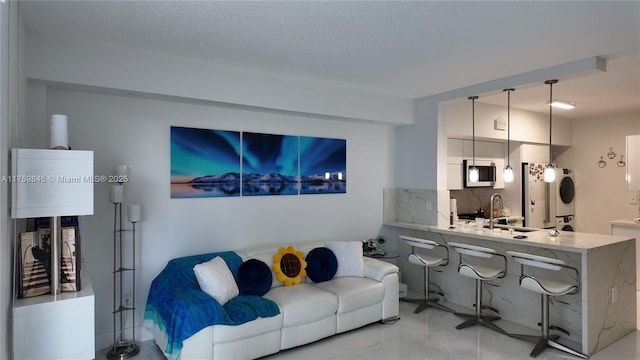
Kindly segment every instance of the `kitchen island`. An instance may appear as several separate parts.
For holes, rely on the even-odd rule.
[[[568,330],[570,335],[561,334],[561,341],[568,339],[565,343],[588,355],[596,353],[636,329],[636,246],[634,237],[565,232],[557,236],[550,236],[547,230],[527,229],[512,233],[506,230],[477,229],[474,224],[457,224],[453,229],[446,226],[426,225],[386,220],[384,224],[395,229],[398,235],[421,237],[443,243],[460,242],[492,248],[503,255],[509,250],[535,254],[559,259],[580,270],[580,279],[570,279],[570,272],[559,272],[554,275],[558,281],[580,282],[580,293],[553,298],[550,307],[550,319],[552,324]],[[540,320],[540,297],[519,287],[520,266],[509,258],[507,276],[485,287],[485,301],[491,306],[498,309],[503,319],[531,328],[531,335],[539,332],[537,324]],[[443,268],[443,272],[433,273],[430,280],[444,292],[447,302],[471,309],[475,300],[473,280],[457,275],[458,255],[451,251],[450,265]],[[398,245],[402,257],[411,250],[400,241]],[[514,238],[517,234],[527,238]]]

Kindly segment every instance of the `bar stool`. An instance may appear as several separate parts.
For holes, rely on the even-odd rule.
[[[580,276],[579,272],[576,268],[569,266],[562,260],[530,254],[511,251],[507,251],[507,254],[511,256],[515,261],[521,265],[521,274],[519,279],[519,283],[521,287],[541,294],[542,313],[541,328],[541,335],[537,336],[517,334],[510,335],[523,340],[532,342],[536,344],[530,354],[531,357],[535,357],[539,354],[548,346],[552,347],[587,360],[588,356],[559,343],[555,341],[560,337],[557,335],[548,334],[550,329],[554,329],[562,331],[569,334],[566,330],[553,326],[549,324],[549,296],[558,296],[578,293],[580,285]],[[570,284],[549,280],[537,278],[532,275],[524,275],[524,265],[549,270],[558,271],[565,269],[570,270],[575,273],[577,284]]]
[[[454,249],[459,255],[458,274],[472,278],[476,280],[476,301],[475,305],[476,309],[475,314],[460,313],[456,312],[455,315],[468,319],[455,327],[459,330],[474,325],[481,325],[503,334],[508,334],[492,322],[501,318],[500,316],[492,315],[482,315],[482,309],[487,309],[499,313],[497,310],[489,306],[482,305],[482,283],[486,281],[502,278],[506,275],[506,269],[507,261],[505,256],[496,252],[494,249],[472,245],[453,242],[447,244]],[[463,262],[463,255],[490,259],[496,256],[503,259],[503,264],[502,268],[497,268],[485,265],[473,264],[469,262]]]
[[[443,297],[444,293],[437,291],[429,291],[429,278],[430,268],[438,266],[446,266],[449,262],[449,251],[446,246],[438,244],[431,240],[400,235],[399,238],[403,240],[412,247],[412,251],[408,258],[409,263],[422,266],[424,270],[424,299],[403,299],[404,301],[420,305],[413,312],[417,314],[428,307],[432,307],[451,312],[453,312],[453,310],[439,303],[439,298],[429,296],[430,293],[435,293]],[[445,249],[445,255],[441,257],[416,252],[416,248],[432,250],[437,247]]]

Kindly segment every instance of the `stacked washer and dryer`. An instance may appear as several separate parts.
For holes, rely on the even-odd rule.
[[[571,170],[564,168],[556,168],[556,181],[553,183],[555,188],[554,194],[556,199],[556,220],[557,230],[564,231],[575,231],[574,217],[575,215],[575,191],[573,173]]]

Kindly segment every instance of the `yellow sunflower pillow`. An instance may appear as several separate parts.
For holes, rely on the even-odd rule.
[[[291,246],[286,247],[288,248],[280,247],[278,252],[273,257],[274,263],[272,267],[273,271],[276,273],[276,277],[279,282],[283,282],[287,286],[295,285],[300,283],[300,280],[306,276],[306,270],[307,264],[304,259],[301,251],[297,251]]]

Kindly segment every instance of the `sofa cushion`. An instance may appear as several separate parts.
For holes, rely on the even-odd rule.
[[[272,282],[272,272],[268,265],[257,259],[249,259],[241,264],[238,271],[238,276],[237,280],[239,289],[242,294],[249,295],[254,295],[261,296],[265,294],[270,290]]]
[[[279,307],[284,316],[283,326],[293,326],[313,322],[335,314],[338,308],[338,298],[334,293],[324,290],[312,284],[304,283],[297,285],[272,288],[264,297],[276,303]]]
[[[239,295],[239,290],[233,275],[226,263],[222,258],[218,256],[206,262],[195,265],[193,270],[199,285],[202,290],[216,300],[220,305],[224,305],[228,300]]]
[[[234,326],[224,325],[214,325],[213,330],[215,335],[213,338],[213,344],[223,343],[260,335],[271,331],[278,330],[282,327],[283,316],[281,312],[280,314],[270,317],[259,317],[253,321]]]
[[[326,247],[333,251],[337,259],[338,265],[335,277],[351,276],[364,277],[364,264],[362,247],[362,243],[358,241],[326,241]]]
[[[307,268],[307,275],[312,281],[317,283],[332,279],[336,273],[338,264],[337,263],[337,259],[333,251],[325,247],[319,247],[310,251],[306,256]]]
[[[344,313],[359,309],[382,301],[384,294],[384,285],[380,282],[368,278],[348,277],[333,278],[332,280],[316,284],[315,286],[321,288],[334,294],[338,297],[339,301],[337,313]]]
[[[273,263],[272,268],[276,274],[277,280],[284,283],[287,286],[299,284],[302,278],[306,277],[306,268],[307,264],[303,257],[302,252],[295,250],[293,246],[288,246],[287,248],[279,247],[279,250],[273,256]]]

